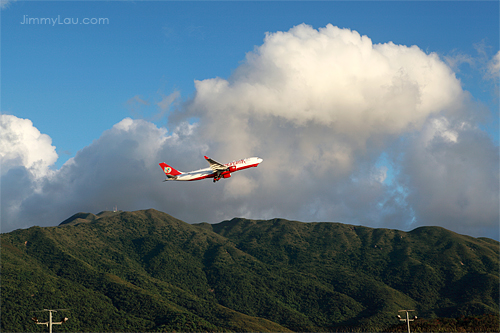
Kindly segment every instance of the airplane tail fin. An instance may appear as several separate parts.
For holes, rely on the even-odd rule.
[[[181,172],[162,162],[163,163],[159,163],[160,166],[168,178],[173,178],[173,179],[177,178],[178,174],[179,175],[183,173]]]

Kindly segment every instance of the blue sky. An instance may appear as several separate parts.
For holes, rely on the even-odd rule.
[[[100,136],[102,132],[125,117],[148,117],[157,111],[153,106],[136,109],[126,103],[136,95],[152,104],[177,89],[185,99],[194,93],[194,81],[217,77],[228,78],[244,59],[246,53],[262,43],[266,32],[285,31],[298,24],[305,23],[319,29],[329,23],[367,35],[376,43],[392,42],[405,45],[415,45],[427,52],[436,52],[443,56],[458,54],[478,56],[474,45],[484,43],[489,54],[498,49],[498,2],[228,2],[42,2],[15,2],[2,12],[2,111],[32,120],[39,131],[50,135],[60,155],[56,166],[60,167],[68,158]],[[466,90],[471,91],[475,97],[494,108],[492,92],[482,84],[480,74],[470,70],[466,63],[458,74]],[[76,19],[93,18],[108,18],[109,25],[21,24],[25,17],[30,18]]]
[[[154,1],[142,2],[13,1],[2,4],[1,113],[30,120],[38,131],[49,136],[57,154],[57,160],[48,166],[54,172],[62,170],[64,164],[83,150],[90,151],[104,140],[103,134],[128,117],[136,121],[142,120],[173,134],[184,119],[189,124],[204,127],[210,117],[198,110],[190,110],[197,97],[195,80],[207,83],[215,77],[237,83],[247,62],[246,55],[263,53],[266,33],[286,32],[302,23],[317,31],[329,25],[356,32],[369,38],[373,44],[392,43],[410,48],[413,44],[426,55],[436,54],[441,62],[455,74],[463,93],[470,96],[462,121],[474,118],[472,124],[488,137],[491,145],[498,148],[498,76],[487,71],[499,49],[499,5],[498,1],[478,2],[447,1],[439,2],[345,2],[335,1],[307,2],[303,1],[285,2],[186,2]],[[395,141],[393,131],[382,138],[368,138],[367,143],[381,139],[378,148],[364,148],[371,153],[356,153],[356,167],[344,175],[345,179],[358,179],[362,170],[385,170],[383,183],[394,188],[385,190],[384,198],[377,197],[378,208],[397,192],[401,197],[398,202],[405,201],[411,189],[401,190],[404,182],[399,162],[405,154],[400,146],[411,136],[405,127],[405,135]],[[252,208],[227,200],[226,205],[239,205],[240,209],[216,216],[229,219],[233,213],[258,218],[274,214],[307,221],[306,212],[331,211],[318,206],[332,193],[320,195],[294,214],[287,215],[288,205],[276,210],[266,207],[269,213],[261,214],[264,208]],[[376,226],[386,226],[381,222],[372,222],[376,210],[361,216],[356,215],[349,203],[343,203],[344,210],[313,215],[310,219],[338,220]],[[168,203],[154,201],[138,202],[131,199],[120,205],[125,209],[157,208],[168,212]],[[105,18],[103,24],[38,24],[40,18],[76,20],[80,23],[86,18]],[[204,137],[208,147],[196,149],[215,152],[225,151],[215,139],[206,137],[200,132],[195,136],[202,147]],[[411,212],[422,202],[418,200],[405,206],[407,223],[392,225],[401,228],[416,226]],[[460,121],[446,117],[434,121],[435,128]],[[458,227],[454,230],[485,236],[481,225],[474,232]],[[178,217],[196,222],[203,214],[193,216],[180,213]],[[165,100],[171,95],[173,102],[163,109],[157,104]],[[95,205],[87,203],[71,209],[97,209]],[[196,160],[194,155],[186,153],[179,160]],[[342,176],[338,175],[332,186],[340,185]],[[397,175],[402,175],[399,184],[392,184]],[[250,151],[256,155],[261,154],[257,148]],[[213,216],[209,220],[216,223],[217,217]],[[31,18],[31,24],[21,23]],[[192,169],[204,166],[198,163]],[[445,133],[455,133],[449,128]]]

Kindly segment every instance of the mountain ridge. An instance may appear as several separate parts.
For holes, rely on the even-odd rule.
[[[84,331],[153,331],[157,330],[226,331],[313,331],[360,330],[380,331],[395,323],[394,316],[400,308],[415,308],[425,317],[472,315],[498,312],[498,242],[460,235],[439,227],[423,227],[407,232],[391,229],[379,229],[328,222],[307,223],[282,219],[264,220],[233,219],[215,224],[188,224],[165,213],[150,209],[132,212],[77,213],[56,227],[42,228],[38,227],[2,234],[2,304],[9,306],[6,315],[34,310],[37,306],[62,308],[77,304],[87,305],[92,311],[74,310],[74,319],[68,323],[68,329]],[[13,324],[2,320],[2,331],[33,331],[35,325],[18,320]]]

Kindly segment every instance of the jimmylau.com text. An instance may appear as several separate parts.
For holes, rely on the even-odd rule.
[[[23,15],[23,19],[19,24],[28,25],[50,25],[54,26],[59,25],[76,25],[80,24],[87,25],[105,25],[109,24],[109,18],[82,18],[84,19],[76,18],[68,18],[70,17],[63,18],[59,15],[56,17],[50,18],[30,17],[27,15]]]

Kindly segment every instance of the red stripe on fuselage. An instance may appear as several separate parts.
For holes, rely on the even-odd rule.
[[[214,178],[216,174],[215,171],[214,173],[207,175],[206,175],[196,178],[188,180],[188,181],[192,181],[204,179],[209,178]],[[257,167],[259,163],[255,163],[255,164],[248,165],[240,167],[237,167],[237,168],[234,172],[241,170],[242,170],[253,167]]]
[[[209,178],[214,178],[216,175],[216,173],[212,173],[212,174],[207,175],[193,179],[189,180],[190,181],[199,180]],[[255,164],[248,165],[241,167],[237,168],[234,172],[241,170],[247,169],[253,167],[257,167],[259,163],[255,163]]]
[[[254,163],[256,164],[253,164],[241,167],[237,167],[237,169],[235,171],[243,170],[249,168],[253,167],[257,167],[259,163]]]
[[[206,175],[196,178],[194,178],[186,181],[192,181],[204,179],[209,178],[213,178],[214,175],[212,174],[208,174],[210,175]]]

